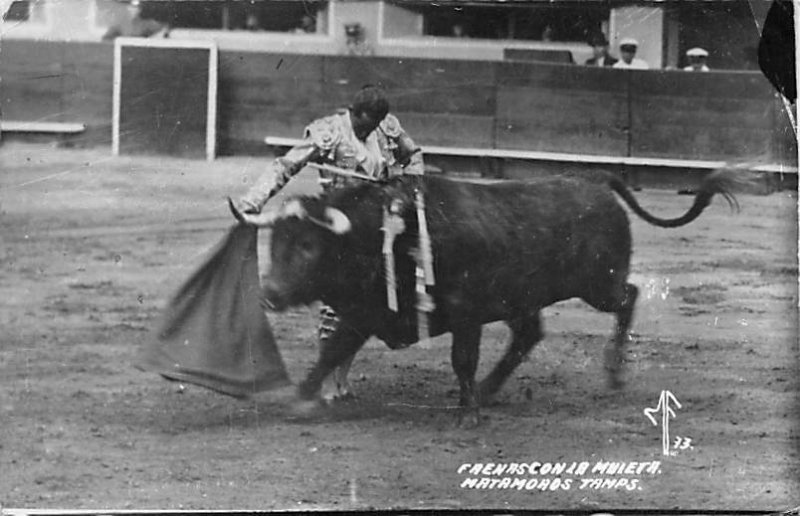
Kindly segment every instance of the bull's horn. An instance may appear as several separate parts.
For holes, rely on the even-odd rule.
[[[340,235],[348,232],[351,228],[351,223],[348,217],[341,211],[335,208],[330,207],[326,207],[325,214],[329,224],[328,228],[334,233]]]
[[[238,210],[232,198],[228,197],[228,204],[229,208],[236,220],[241,223],[245,223],[244,217],[243,213]]]
[[[259,214],[251,214],[243,212],[237,209],[231,198],[228,198],[229,207],[234,216],[240,223],[252,225],[259,227],[271,227],[277,218],[277,214],[273,212],[263,212]]]

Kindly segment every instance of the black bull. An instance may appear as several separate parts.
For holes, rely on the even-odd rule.
[[[365,184],[339,190],[319,198],[303,197],[290,201],[272,221],[271,268],[265,279],[264,295],[268,304],[277,309],[321,300],[335,309],[343,321],[298,389],[299,398],[310,401],[319,395],[322,382],[334,369],[354,355],[370,336],[376,336],[394,348],[418,341],[414,260],[418,239],[412,189],[421,187],[426,200],[436,284],[430,291],[436,304],[428,325],[433,336],[452,331],[451,360],[460,385],[460,404],[472,421],[477,421],[479,401],[489,400],[542,336],[539,310],[556,302],[577,297],[601,311],[617,314],[615,337],[605,351],[605,365],[612,387],[620,386],[623,352],[639,289],[628,281],[631,252],[631,231],[627,215],[613,191],[639,216],[655,226],[678,227],[696,219],[717,193],[736,204],[730,191],[733,175],[722,170],[708,175],[700,186],[690,209],[682,217],[661,220],[642,209],[626,186],[614,176],[604,176],[598,181],[559,177],[531,182],[467,183],[434,176],[416,180],[400,178],[386,184]],[[399,312],[388,310],[382,251],[383,208],[395,199],[403,199],[406,230],[394,241]],[[500,320],[507,321],[513,336],[504,356],[477,388],[475,384],[482,324]]]

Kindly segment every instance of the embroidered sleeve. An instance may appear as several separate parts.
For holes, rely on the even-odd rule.
[[[310,161],[334,159],[337,147],[342,140],[343,134],[340,118],[336,116],[330,116],[314,121],[305,128],[303,142],[294,147],[283,156],[273,160],[258,180],[241,200],[243,204],[251,206],[254,211],[259,212],[269,199],[280,191],[290,179],[300,171]]]
[[[396,159],[403,167],[403,174],[423,175],[424,171],[424,163],[421,150],[403,129],[397,117],[388,113],[380,125],[381,130],[393,144],[391,146]]]
[[[403,131],[402,127],[397,117],[390,113],[388,113],[379,125],[381,130],[390,138],[397,139]]]
[[[304,137],[318,147],[322,154],[327,154],[334,151],[339,143],[342,139],[342,128],[338,117],[333,116],[324,118],[315,121],[306,128]]]

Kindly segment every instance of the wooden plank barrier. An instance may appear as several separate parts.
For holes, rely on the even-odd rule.
[[[495,108],[495,63],[451,60],[336,57],[326,57],[324,74],[325,92],[328,96],[328,110],[349,105],[355,92],[365,84],[379,84],[386,90],[393,112],[397,115],[406,131],[414,137],[415,141],[438,145],[477,146],[493,146],[493,123]]]
[[[33,42],[9,39],[2,42],[2,58],[0,58],[0,99],[3,117],[8,120],[57,122],[64,121],[63,114],[63,72],[64,46],[53,43]]]
[[[775,125],[773,109],[773,91],[766,79],[758,73],[726,72],[691,73],[680,71],[630,71],[631,134],[630,155],[640,157],[720,160],[766,158],[771,156]]]
[[[216,46],[211,42],[162,39],[116,38],[115,43],[114,129],[113,154],[157,154],[212,159],[216,154],[216,129],[218,57]]]
[[[2,56],[0,60],[0,99],[3,109],[2,131],[13,133],[53,134],[70,137],[70,141],[75,142],[87,139],[96,142],[111,142],[111,132],[113,57],[113,46],[99,43],[81,43],[67,44],[8,39],[3,41]]]
[[[14,121],[2,120],[0,123],[0,132],[42,133],[61,134],[78,134],[84,131],[86,128],[85,124],[79,123],[49,122]]]
[[[111,142],[112,95],[113,87],[113,45],[97,42],[95,43],[79,43],[64,45],[63,64],[62,70],[63,76],[63,110],[61,114],[64,121],[79,121],[87,126],[87,138],[92,138],[98,141]]]
[[[545,62],[552,63],[570,64],[575,62],[572,53],[567,50],[526,49],[522,48],[506,48],[502,51],[504,60],[515,61]]]
[[[629,122],[628,99],[629,86],[627,76],[617,70],[577,66],[534,63],[500,63],[497,80],[497,111],[495,119],[495,148],[506,149],[625,156],[628,150],[628,128]]]
[[[301,135],[304,127],[310,122],[325,113],[322,67],[322,58],[318,56],[302,56],[287,54],[269,54],[249,52],[220,52],[219,127],[222,147],[235,147],[237,143],[261,142],[265,134]]]
[[[626,71],[536,62],[483,62],[410,58],[326,56],[228,51],[219,53],[219,138],[223,152],[245,141],[262,147],[264,137],[299,138],[308,122],[349,104],[357,88],[369,82],[382,85],[405,129],[430,153],[463,158],[518,159],[638,166],[683,166],[706,169],[724,161],[748,160],[785,171],[796,167],[796,141],[784,109],[765,79],[757,72]],[[0,97],[6,121],[85,124],[86,135],[99,129],[110,132],[111,118],[113,47],[110,43],[56,43],[10,40],[3,42]],[[163,81],[169,85],[170,75],[165,71]],[[189,102],[177,95],[175,102]]]

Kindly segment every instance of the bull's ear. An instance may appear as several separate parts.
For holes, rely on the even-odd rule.
[[[351,228],[351,223],[348,217],[341,211],[335,208],[330,207],[326,207],[325,214],[329,224],[328,228],[334,233],[340,235],[348,232]]]

